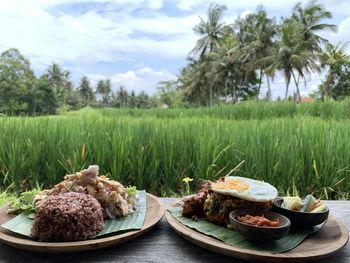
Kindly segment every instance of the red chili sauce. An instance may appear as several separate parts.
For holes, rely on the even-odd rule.
[[[274,220],[270,220],[264,217],[264,215],[260,216],[254,216],[247,214],[249,215],[241,216],[237,216],[236,219],[241,222],[247,224],[256,226],[275,227],[281,226],[280,225],[279,219]]]

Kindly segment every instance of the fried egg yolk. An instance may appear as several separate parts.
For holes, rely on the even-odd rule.
[[[227,180],[218,182],[213,184],[213,188],[217,189],[230,190],[237,190],[244,191],[249,189],[249,187],[248,183],[238,179],[233,179],[231,180]]]

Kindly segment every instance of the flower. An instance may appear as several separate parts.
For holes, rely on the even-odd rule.
[[[193,181],[193,179],[188,177],[184,178],[183,177],[183,181],[186,183],[190,183],[189,182]]]

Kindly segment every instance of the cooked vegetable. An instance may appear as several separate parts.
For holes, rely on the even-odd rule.
[[[296,211],[299,211],[301,207],[302,203],[300,197],[283,197],[283,204],[284,208]]]
[[[327,206],[322,202],[311,195],[307,195],[303,201],[301,201],[300,197],[283,197],[283,200],[282,207],[292,210],[302,212],[321,212],[326,210]]]
[[[321,203],[321,204],[312,210],[311,209],[311,213],[316,213],[325,211],[327,208],[327,206],[323,203]]]
[[[303,203],[301,208],[300,211],[303,212],[309,212],[313,209],[315,204],[318,201],[311,195],[307,195],[302,203]]]

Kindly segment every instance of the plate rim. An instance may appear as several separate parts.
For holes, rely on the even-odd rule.
[[[321,253],[315,253],[314,251],[310,251],[310,255],[306,255],[303,253],[295,254],[289,253],[294,249],[283,253],[277,253],[257,251],[239,248],[232,246],[212,237],[208,236],[193,229],[183,224],[178,220],[167,210],[165,212],[165,219],[174,230],[181,236],[187,240],[205,249],[211,250],[211,251],[228,256],[247,260],[281,262],[302,262],[311,261],[327,257],[335,253],[344,247],[347,243],[349,239],[349,234],[345,224],[336,218],[330,215],[330,219],[334,220],[340,228],[341,236],[338,241],[338,245],[330,251],[321,251]],[[179,203],[174,203],[168,207],[174,207],[179,206]]]
[[[155,215],[148,221],[146,221],[147,215],[149,215],[150,211],[146,209],[146,215],[144,223],[141,229],[128,231],[119,234],[93,239],[89,239],[81,241],[69,242],[41,242],[32,240],[28,238],[21,238],[18,234],[11,235],[9,231],[1,227],[0,228],[0,242],[4,243],[10,246],[24,250],[40,252],[62,253],[92,250],[104,248],[116,244],[120,244],[133,239],[145,233],[157,224],[162,218],[165,211],[164,204],[154,195],[146,193],[147,201],[147,205],[156,205],[155,211],[156,211]],[[0,209],[4,208],[6,206],[2,206]]]

